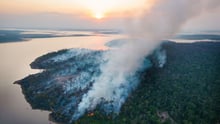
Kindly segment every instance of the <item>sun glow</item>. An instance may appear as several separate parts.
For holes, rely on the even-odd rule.
[[[102,13],[95,13],[94,16],[96,19],[100,19],[104,18],[104,14]]]
[[[102,19],[106,17],[108,16],[106,15],[111,15],[111,13],[115,13],[122,12],[127,10],[131,10],[131,9],[136,7],[140,9],[141,5],[142,5],[147,1],[145,0],[139,0],[139,2],[135,2],[134,0],[77,0],[80,5],[87,10],[87,12],[90,16],[91,17],[98,19]]]
[[[31,0],[14,0],[14,2],[11,2],[11,0],[0,0],[0,12],[3,13],[22,13],[20,14],[27,13],[38,13],[51,12],[58,13],[77,14],[75,15],[81,14],[84,16],[86,16],[94,18],[109,18],[112,16],[121,16],[131,12],[137,13],[137,11],[141,10],[141,6],[142,7],[146,8],[146,5],[148,5],[152,3],[152,1],[157,1],[155,0],[45,0],[41,1]]]

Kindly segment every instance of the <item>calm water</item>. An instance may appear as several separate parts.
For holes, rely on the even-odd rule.
[[[103,44],[114,39],[123,37],[119,35],[108,35],[106,36],[100,36],[78,37],[67,37],[51,38],[47,38],[33,39],[29,41],[22,42],[4,43],[0,44],[0,103],[0,123],[5,124],[53,124],[48,119],[49,112],[37,110],[32,110],[29,104],[25,100],[19,85],[12,84],[15,81],[21,79],[30,74],[39,72],[39,70],[33,70],[28,66],[33,60],[40,56],[49,52],[55,51],[67,48],[79,48],[102,49],[107,49]]]

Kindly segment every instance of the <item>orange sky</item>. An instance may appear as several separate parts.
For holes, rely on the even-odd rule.
[[[146,3],[150,5],[150,0],[37,0],[1,0],[0,5],[0,12],[3,13],[19,13],[48,12],[52,12],[70,14],[83,14],[93,16],[93,17],[98,16],[106,16],[109,14],[114,13],[121,13],[127,11],[136,11],[144,5],[146,5]]]

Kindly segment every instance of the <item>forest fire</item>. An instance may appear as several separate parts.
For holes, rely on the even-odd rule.
[[[88,113],[88,117],[91,117],[95,115],[92,111],[91,113]]]

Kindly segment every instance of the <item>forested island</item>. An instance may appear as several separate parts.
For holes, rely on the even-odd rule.
[[[146,58],[146,62],[151,66],[147,69],[137,73],[140,83],[136,90],[133,91],[126,101],[118,115],[112,114],[106,114],[100,110],[101,106],[93,111],[89,111],[83,117],[76,121],[70,123],[85,124],[89,123],[94,124],[179,124],[216,124],[220,123],[220,42],[206,42],[184,43],[167,42],[162,45],[161,49],[166,51],[167,57],[167,62],[163,68],[158,68],[158,64],[154,53]],[[44,69],[41,73],[30,75],[21,80],[14,82],[21,86],[23,94],[32,107],[34,109],[38,109],[51,111],[50,119],[56,122],[69,123],[70,121],[71,115],[79,102],[82,95],[87,92],[93,83],[93,77],[99,75],[100,71],[98,68],[100,64],[106,61],[100,58],[107,51],[99,51],[84,49],[73,49],[69,50],[63,50],[45,55],[36,59],[30,66],[34,69]]]

